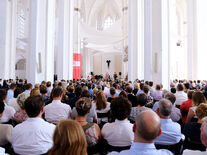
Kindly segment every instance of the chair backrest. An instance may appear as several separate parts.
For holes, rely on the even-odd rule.
[[[1,132],[0,137],[0,145],[3,146],[1,145],[6,145],[7,143],[11,143],[11,138],[12,134],[13,126],[8,124],[0,124],[0,134]]]
[[[187,136],[185,143],[185,149],[196,150],[205,151],[206,149],[206,148],[201,142],[192,140],[188,137]]]
[[[105,117],[109,118],[110,114],[110,111],[106,112],[108,113],[97,113],[97,117],[100,118],[107,118]]]
[[[114,151],[119,152],[123,151],[124,150],[129,150],[131,146],[121,146],[123,147],[117,146],[112,146],[108,144],[106,147],[107,151],[110,152]]]
[[[161,145],[155,144],[155,147],[158,149],[166,149],[170,151],[176,155],[182,155],[183,151],[183,142],[181,139],[180,142],[172,145]]]

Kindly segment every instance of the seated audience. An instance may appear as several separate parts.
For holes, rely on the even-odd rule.
[[[158,84],[157,83],[155,91],[153,92],[152,96],[155,102],[156,101],[160,101],[158,100],[162,99],[162,93],[161,86],[162,85]]]
[[[33,84],[29,83],[25,85],[25,91],[24,92],[29,94],[29,96],[32,89],[32,85]]]
[[[44,85],[40,85],[40,89],[39,87],[40,91],[40,93],[43,98],[43,99],[45,103],[45,104],[49,102],[49,97],[47,95],[47,91],[48,93],[47,87]]]
[[[172,120],[172,121],[177,122],[182,119],[180,118],[182,117],[181,114],[180,109],[178,109],[178,108],[174,106],[174,104],[176,100],[175,95],[172,93],[166,93],[164,97],[164,98],[169,100],[172,104],[172,106],[173,104],[171,113],[170,117]]]
[[[185,124],[183,132],[186,137],[186,140],[188,136],[191,140],[192,140],[200,142],[200,128],[203,122],[202,119],[207,116],[207,104],[205,103],[200,104],[198,107],[197,107],[195,112],[197,117],[198,117],[198,121],[196,122],[188,122]]]
[[[119,97],[128,98],[127,95],[127,94],[124,90],[120,92]]]
[[[44,102],[41,96],[34,96],[26,99],[25,104],[25,108],[26,112],[29,117],[28,119],[14,128],[12,134],[12,145],[15,152],[15,153],[23,155],[32,155],[43,154],[47,153],[50,148],[51,148],[53,143],[52,141],[52,137],[56,126],[45,121],[41,118],[43,113],[44,113]]]
[[[63,95],[63,89],[61,87],[57,87],[56,89],[55,87],[52,93],[53,95],[53,99],[52,103],[49,104],[45,106],[45,118],[48,122],[56,124],[58,123],[58,121],[70,118],[71,110],[70,106],[61,102]]]
[[[39,88],[33,88],[30,93],[30,96],[39,96],[40,95],[40,91]],[[28,92],[28,94],[29,94],[29,93]]]
[[[194,92],[195,91],[190,90],[187,92],[188,98],[188,100],[183,102],[180,107],[180,109],[182,116],[182,122],[185,123],[187,118],[187,113],[188,115],[189,109],[193,106],[192,103],[192,96]]]
[[[14,92],[17,86],[15,83],[11,83],[10,87],[9,85],[9,90],[7,92],[7,98],[6,103],[8,104],[11,98],[12,100],[14,97]]]
[[[98,91],[96,94],[96,99],[94,103],[95,105],[96,113],[108,113],[110,109],[110,104],[111,103],[107,102],[107,100],[102,91]],[[98,118],[98,125],[102,119],[102,121],[107,121],[106,119],[108,118]]]
[[[147,97],[147,102],[146,107],[152,108],[154,103],[153,99],[154,98],[148,95],[150,94],[149,91],[150,89],[148,85],[146,85],[143,87],[143,91],[144,93]]]
[[[17,99],[18,95],[22,93],[23,91],[23,89],[21,88],[16,88],[14,91],[14,98],[9,100],[8,105],[14,108],[16,112],[17,111],[21,110],[21,109],[18,104],[17,101]]]
[[[200,127],[201,132],[201,136],[199,137],[201,137],[201,141],[203,145],[207,148],[207,122],[207,117],[206,117],[202,119],[203,122],[201,128]],[[206,150],[206,151],[201,152],[201,151],[186,150],[184,150],[183,155],[206,155],[207,154],[207,149]]]
[[[133,86],[129,85],[126,87],[126,91],[128,98],[128,99],[131,103],[133,108],[134,107],[136,106],[136,96],[132,94],[132,87]]]
[[[3,113],[1,118],[0,119],[0,123],[6,123],[13,119],[15,113],[15,109],[13,107],[9,106],[6,104],[5,104],[7,96],[7,91],[2,89],[0,89],[0,102],[1,100],[0,104],[4,104],[5,105]]]
[[[109,145],[113,146],[117,146],[121,147],[125,146],[129,146],[132,144],[134,137],[132,130],[133,124],[131,124],[128,120],[129,114],[130,116],[131,107],[132,107],[130,102],[129,102],[127,98],[118,97],[113,100],[110,107],[111,107],[111,111],[114,118],[115,118],[115,122],[111,123],[107,123],[103,126],[102,130],[102,134],[103,138],[107,141]]]
[[[136,103],[134,108],[133,106],[130,114],[130,119],[131,121],[135,121],[137,116],[140,115],[138,114],[142,112],[143,111],[148,110],[150,109],[144,106],[147,104],[147,96],[143,93],[139,94],[138,95],[136,98]]]
[[[52,91],[51,82],[49,80],[46,84],[48,92],[47,90],[47,95],[49,98]]]
[[[22,110],[17,111],[14,115],[14,119],[16,122],[17,123],[21,123],[27,119],[28,117],[28,116],[25,110],[25,105],[24,103],[25,101],[30,95],[26,93],[24,93],[20,94],[17,98],[17,102],[21,109]]]
[[[67,89],[66,87],[67,91],[66,94],[69,100],[73,98],[74,97],[75,97],[74,89],[75,89],[73,85],[69,85],[68,87],[67,85]]]
[[[156,113],[151,110],[147,110],[142,112],[137,116],[136,121],[133,127],[134,137],[134,141],[131,146],[130,150],[126,150],[119,153],[115,152],[109,153],[109,155],[119,155],[117,154],[124,155],[172,155],[172,153],[170,151],[162,149],[158,150],[155,148],[154,141],[161,133],[161,127],[160,129],[161,124],[160,119],[157,115]]]
[[[53,147],[49,150],[48,155],[70,155],[68,154],[75,155],[87,155],[87,144],[86,140],[85,135],[82,128],[79,123],[73,120],[61,120],[57,125],[54,132],[53,139]]]
[[[135,83],[134,84],[133,95],[134,93],[135,97],[139,89],[139,86],[137,82]]]
[[[192,96],[192,104],[194,106],[190,108],[187,116],[186,122],[188,122],[192,120],[193,118],[197,118],[196,114],[195,116],[195,111],[197,107],[198,106],[202,103],[206,103],[206,99],[204,95],[199,91],[197,91],[193,93]]]
[[[181,139],[181,128],[179,124],[172,121],[172,119],[170,118],[173,106],[171,102],[169,100],[165,99],[161,99],[158,104],[158,106],[156,111],[159,117],[160,117],[161,123],[161,128],[162,132],[160,136],[155,139],[155,144],[164,145],[170,145],[178,143]]]
[[[116,96],[115,97],[116,91],[117,90],[113,87],[111,87],[110,90],[110,97],[108,97],[107,101],[111,103],[111,102]]]
[[[11,143],[11,137],[13,126],[12,126],[8,124],[0,124],[0,134],[1,132],[0,137],[0,146],[3,146],[9,143]],[[5,106],[4,102],[2,101],[0,101],[0,118],[2,117]]]
[[[90,112],[90,110],[92,106],[91,100],[88,98],[84,98],[86,97],[79,99],[76,103],[77,116],[76,119],[80,124],[82,127],[85,133],[86,137],[87,143],[89,147],[92,146],[96,145],[101,138],[101,133],[100,129],[98,125],[94,123],[90,123],[86,121],[87,117]]]
[[[180,110],[180,105],[185,101],[187,101],[188,97],[187,99],[187,95],[184,91],[184,88],[183,83],[182,85],[181,83],[177,85],[177,89],[175,95],[176,99],[175,104]]]
[[[72,109],[75,107],[76,102],[80,99],[82,92],[82,87],[81,86],[77,86],[75,89],[75,97],[74,97],[70,99],[69,100],[69,104]]]

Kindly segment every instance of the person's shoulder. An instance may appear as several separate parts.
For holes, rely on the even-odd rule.
[[[159,149],[161,150],[157,150],[157,153],[160,155],[172,155],[174,154],[170,151],[165,149]]]
[[[55,125],[44,120],[42,120],[42,126],[44,126],[46,128],[51,128],[52,129],[56,127]]]
[[[5,111],[8,111],[15,112],[15,109],[11,106],[7,105],[6,107],[5,105]]]

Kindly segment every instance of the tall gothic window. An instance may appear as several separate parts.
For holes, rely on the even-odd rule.
[[[107,29],[113,25],[114,21],[109,17],[105,20],[103,27],[104,30]]]

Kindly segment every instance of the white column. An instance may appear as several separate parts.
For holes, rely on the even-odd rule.
[[[142,0],[130,0],[129,3],[129,17],[128,15],[129,20],[129,24],[128,28],[129,34],[129,42],[128,61],[128,80],[134,81],[136,79],[144,79],[144,31],[143,33],[144,29],[144,1]]]
[[[169,74],[169,67],[170,63],[169,56],[169,0],[151,0],[151,6],[152,4],[151,11],[151,38],[151,47],[153,60],[152,61],[153,68],[152,75],[152,79],[157,85],[157,83],[161,83],[163,84],[165,89],[169,88],[170,79]],[[150,40],[146,40],[144,41],[148,41]]]
[[[55,28],[56,8],[56,0],[47,0],[47,16],[46,23],[47,21],[46,30],[46,58],[45,56],[46,68],[45,79],[48,81],[53,81],[54,71],[54,57],[55,39]]]
[[[197,13],[197,1],[193,0],[188,0],[187,3],[187,12],[188,16],[187,20],[188,30],[188,52],[187,63],[188,71],[187,75],[188,79],[193,80],[197,79],[198,64],[197,47]]]
[[[72,79],[73,77],[73,17],[74,7],[73,0],[58,0],[58,16],[59,20],[58,29],[58,45],[57,50],[58,48],[57,54],[56,71],[58,76],[58,80],[65,79],[65,80]]]
[[[196,65],[197,63],[197,72],[196,70],[197,75],[197,79],[204,80],[206,80],[207,78],[207,73],[205,70],[207,54],[207,48],[206,44],[207,36],[207,21],[205,20],[207,13],[207,8],[206,10],[207,2],[206,0],[197,0],[196,8],[197,13],[196,14],[197,27],[196,33],[197,31],[197,51],[196,49],[197,55],[197,60],[195,56],[194,60]]]
[[[34,1],[30,1],[30,21],[29,40],[29,51],[27,51],[27,63],[26,61],[27,78],[31,83],[36,84],[34,83],[39,83],[43,80],[45,80],[46,64],[44,60],[45,60],[46,48],[46,8],[47,0],[36,0]]]
[[[0,47],[0,53],[1,57],[0,66],[0,78],[6,79],[13,78],[14,80],[15,76],[15,65],[16,45],[16,18],[17,2],[15,1],[1,0],[0,3]]]
[[[145,0],[144,3],[144,18],[145,16],[144,21],[144,40],[145,38],[144,47],[144,79],[147,81],[151,81],[152,79],[152,55],[151,38],[151,31],[152,33],[151,25],[152,27],[151,22],[151,14],[152,16],[151,11],[152,7],[151,0]]]

